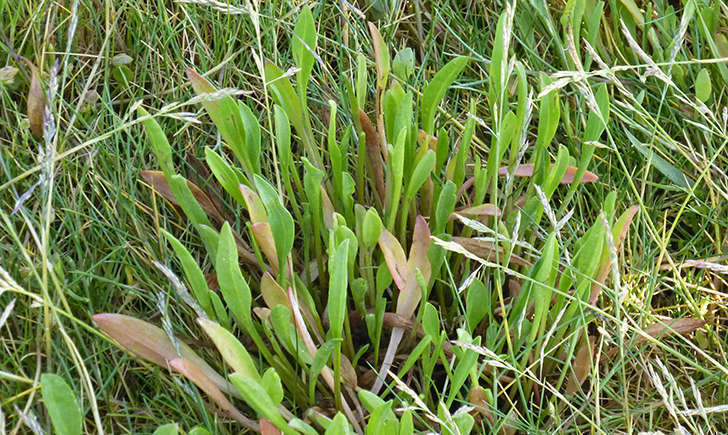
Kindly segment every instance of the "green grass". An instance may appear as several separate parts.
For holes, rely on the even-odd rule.
[[[71,385],[84,414],[84,432],[151,432],[163,423],[176,422],[186,431],[199,424],[214,433],[238,432],[241,426],[208,410],[208,398],[190,382],[170,371],[131,357],[96,329],[90,316],[103,312],[125,313],[161,326],[163,317],[178,336],[222,372],[224,365],[212,344],[194,322],[196,316],[152,262],[158,261],[179,271],[176,257],[158,231],[163,228],[182,240],[206,273],[215,272],[191,223],[140,181],[140,170],[158,168],[136,113],[138,103],[154,113],[171,144],[178,173],[207,187],[203,148],[224,149],[217,130],[199,104],[186,104],[194,95],[185,75],[185,66],[192,66],[222,87],[246,91],[242,97],[260,118],[265,131],[273,112],[252,53],[261,53],[285,70],[294,64],[289,42],[301,7],[281,1],[260,2],[258,36],[248,14],[221,13],[213,5],[131,0],[49,2],[0,0],[0,64],[20,69],[12,84],[0,86],[0,267],[0,312],[15,299],[15,305],[0,333],[0,407],[8,433],[29,431],[22,415],[33,415],[47,431],[52,426],[41,396],[40,374],[57,373]],[[724,41],[726,6],[719,1],[717,25],[711,24],[703,1],[680,2],[671,12],[667,1],[639,2],[645,27],[637,25],[626,1],[606,1],[594,48],[611,70],[591,61],[588,84],[607,83],[611,117],[588,169],[600,177],[597,183],[579,185],[569,206],[559,209],[569,187],[560,187],[551,202],[558,220],[573,208],[573,215],[559,232],[560,247],[574,257],[573,245],[600,217],[600,208],[610,192],[615,191],[617,215],[635,203],[640,208],[618,259],[619,280],[610,277],[588,334],[595,336],[598,355],[617,348],[615,355],[603,357],[572,406],[549,399],[523,403],[517,393],[501,395],[493,420],[524,432],[539,429],[563,432],[673,430],[678,423],[693,433],[724,432],[728,426],[725,412],[718,408],[703,415],[689,411],[728,404],[725,263],[728,185],[726,173],[728,133],[723,113],[728,75],[720,58],[728,55]],[[456,54],[470,57],[469,65],[448,93],[436,119],[454,137],[461,136],[471,98],[477,102],[478,123],[471,155],[486,159],[494,118],[487,96],[496,25],[505,5],[499,2],[412,2],[379,13],[375,3],[367,18],[376,21],[393,57],[401,47],[413,47],[417,63],[409,86],[418,91]],[[325,150],[330,100],[337,101],[339,130],[353,123],[343,82],[355,80],[358,51],[366,57],[369,73],[367,111],[374,108],[374,54],[365,20],[357,15],[370,2],[338,2],[324,6],[310,1],[316,15],[319,57],[308,90],[308,107],[317,144]],[[555,1],[543,15],[530,2],[517,3],[509,55],[521,61],[536,99],[541,75],[576,70],[561,23],[565,5]],[[20,56],[39,66],[46,86],[54,60],[60,60],[59,88],[52,109],[57,125],[51,171],[44,170],[38,148],[45,146],[30,135],[26,106],[31,70]],[[571,82],[559,90],[562,118],[548,152],[553,162],[562,143],[578,161],[582,153],[582,131],[590,108],[581,83]],[[443,296],[434,294],[449,339],[455,340],[465,310],[455,291],[465,278],[454,255],[448,265],[456,273],[438,280]],[[701,318],[708,323],[685,337],[678,335],[636,344],[643,331],[664,316]],[[672,72],[673,84],[649,74],[649,64],[622,33],[620,18],[663,73]],[[695,82],[703,67],[709,73],[713,90],[703,109],[695,96]],[[234,229],[244,234],[247,215],[227,194],[218,197],[230,211]],[[543,390],[557,381],[534,374],[516,378],[517,391],[540,383]],[[263,147],[262,170],[274,184],[277,168],[271,148]],[[527,234],[522,237],[540,250],[553,227],[544,217],[539,235]],[[130,56],[128,81],[122,80],[113,60],[119,53]],[[685,33],[672,60],[673,40],[692,4],[699,10],[685,21]],[[41,179],[47,177],[15,214],[11,213],[19,196]],[[527,135],[532,147],[537,140],[538,101]],[[681,267],[686,260],[705,260],[716,265],[707,268]],[[449,391],[436,378],[433,388],[447,401]],[[575,49],[583,63],[588,61],[584,41]],[[419,415],[415,420],[420,430],[433,423]],[[327,412],[336,408],[330,396],[320,406]],[[70,48],[66,46],[70,26],[77,21]],[[462,395],[453,399],[452,411],[465,404]],[[526,194],[527,184],[515,183],[516,192]],[[665,403],[659,389],[664,388],[672,402]],[[488,419],[475,423],[488,432]],[[499,355],[510,365],[513,353]],[[290,407],[299,418],[307,410]],[[552,39],[550,25],[562,36]],[[395,396],[410,401],[399,389]]]

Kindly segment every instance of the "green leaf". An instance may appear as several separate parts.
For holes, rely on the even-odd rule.
[[[148,141],[151,146],[160,166],[166,177],[169,177],[175,173],[172,158],[172,150],[167,138],[160,126],[155,119],[151,117],[143,121],[144,128],[148,138]],[[138,114],[141,118],[151,116],[143,107],[138,107]]]
[[[468,288],[466,298],[466,313],[467,325],[472,332],[480,323],[490,309],[490,301],[484,284],[479,279],[475,279]]]
[[[188,435],[211,435],[210,432],[206,429],[200,426],[197,426],[193,428],[188,432]]]
[[[337,412],[336,416],[332,420],[325,432],[325,435],[349,435],[354,433],[349,423],[346,418],[341,412]]]
[[[313,67],[315,60],[314,54],[316,50],[317,36],[314,20],[310,7],[306,6],[301,10],[298,16],[291,43],[291,50],[296,66],[300,69],[297,73],[297,82],[299,89],[299,95],[304,96]]]
[[[246,153],[250,166],[249,170],[255,174],[260,174],[261,130],[258,120],[249,107],[242,102],[238,103],[241,118],[244,126]]]
[[[239,205],[245,206],[245,202],[238,187],[241,184],[249,184],[249,182],[240,172],[240,176],[236,172],[222,157],[209,147],[205,147],[205,160],[214,176],[227,193],[231,195]]]
[[[323,368],[328,362],[337,345],[342,340],[338,339],[334,339],[324,342],[318,350],[317,350],[309,370],[309,396],[312,403],[316,400],[314,395],[317,379]]]
[[[375,208],[371,207],[367,211],[363,218],[362,243],[366,249],[372,249],[377,243],[381,234],[383,226],[382,222]]]
[[[179,428],[177,423],[169,423],[158,427],[153,433],[153,435],[177,435],[179,432]]]
[[[259,382],[261,378],[252,358],[245,348],[240,342],[232,333],[215,322],[208,319],[198,318],[197,322],[214,343],[224,360],[233,371],[249,377]]]
[[[375,55],[375,60],[377,71],[377,88],[384,89],[386,85],[390,67],[390,57],[387,44],[384,41],[378,29],[374,23],[369,22],[368,25],[373,44]]]
[[[436,208],[434,230],[435,235],[443,233],[450,216],[454,209],[457,196],[457,189],[455,185],[452,181],[448,180],[442,190],[439,197]]]
[[[392,70],[396,75],[406,81],[411,76],[414,71],[415,59],[414,51],[409,46],[397,52],[393,61]]]
[[[209,290],[203,273],[189,251],[171,234],[162,229],[161,232],[172,246],[181,264],[192,291],[197,301],[209,317],[215,318],[211,302],[209,296]]]
[[[357,394],[361,403],[368,412],[371,413],[376,409],[381,406],[385,404],[385,401],[377,395],[368,390],[364,389],[358,389]]]
[[[435,152],[428,149],[424,156],[419,161],[415,167],[409,180],[405,193],[406,201],[411,201],[415,196],[421,187],[430,176],[435,166]]]
[[[450,61],[436,73],[432,80],[427,85],[423,91],[421,106],[422,127],[425,132],[430,134],[434,134],[434,123],[436,112],[447,90],[469,62],[467,57],[459,56]]]
[[[701,69],[696,78],[695,85],[695,93],[697,98],[704,103],[709,100],[712,92],[712,87],[711,80],[709,72],[706,68]]]
[[[65,380],[59,376],[51,373],[46,373],[41,376],[41,393],[55,432],[60,435],[74,435],[82,433],[82,416],[80,407],[72,390]]]
[[[692,188],[694,181],[689,178],[681,171],[665,159],[656,153],[650,150],[643,144],[638,141],[630,132],[625,130],[626,135],[634,147],[645,157],[651,160],[651,162],[657,170],[665,176],[677,186],[686,189]]]
[[[281,70],[275,65],[269,61],[265,62],[265,79],[269,88],[272,92],[272,96],[275,102],[284,109],[290,121],[300,136],[307,137],[308,131],[305,126],[304,115],[304,110],[291,83]]]
[[[328,304],[330,324],[330,333],[332,338],[342,338],[342,333],[344,320],[347,310],[347,306],[346,302],[347,298],[348,278],[347,269],[349,240],[343,240],[336,249],[330,260],[329,265],[330,280],[329,281],[329,295]]]
[[[295,433],[288,425],[286,421],[281,415],[275,403],[260,384],[251,378],[239,373],[234,373],[229,377],[232,384],[236,387],[247,404],[257,412],[261,416],[267,419],[279,429],[285,433]]]
[[[245,142],[246,136],[244,131],[245,127],[238,104],[230,95],[219,98],[208,98],[202,100],[202,104],[220,133],[224,141],[229,145],[236,157],[243,165],[247,170],[252,171],[250,157]],[[213,94],[218,91],[211,83],[191,68],[187,68],[187,75],[197,95]]]
[[[286,259],[290,253],[293,247],[295,226],[291,214],[282,206],[277,192],[267,181],[256,174],[254,178],[256,187],[267,210],[268,214],[268,221],[274,240],[278,259],[281,271],[285,270]]]
[[[260,382],[261,386],[265,389],[269,396],[276,405],[280,405],[281,402],[284,396],[284,393],[280,377],[277,372],[273,367],[269,367],[265,372]]]
[[[234,318],[248,333],[252,334],[251,330],[252,326],[251,309],[252,298],[250,289],[241,272],[238,261],[238,252],[232,230],[228,222],[225,222],[221,230],[218,243],[216,267],[219,286],[224,299]]]

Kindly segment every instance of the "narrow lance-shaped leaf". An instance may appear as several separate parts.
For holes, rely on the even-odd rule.
[[[291,43],[291,50],[296,66],[300,69],[297,73],[297,85],[299,89],[299,95],[302,99],[305,95],[308,83],[315,61],[314,53],[316,49],[317,39],[317,35],[313,15],[309,6],[305,6],[298,15],[298,19],[295,26]]]
[[[173,193],[172,187],[163,173],[159,171],[149,170],[145,170],[140,172],[143,179],[166,199],[171,203],[185,209],[196,208],[192,202],[197,203],[206,216],[208,216],[217,222],[224,222],[225,220],[210,198],[198,186],[179,175],[172,176],[173,178],[178,177],[185,181],[190,192],[194,200],[187,205],[181,203]],[[206,223],[200,218],[201,223]],[[188,216],[192,219],[194,216]],[[193,212],[192,215],[197,214]]]
[[[205,95],[214,94],[218,91],[216,87],[192,68],[186,68],[187,76],[197,95],[203,96],[202,104],[213,122],[218,129],[223,139],[231,148],[236,157],[248,171],[253,171],[245,140],[246,138],[243,121],[239,107],[235,100],[230,95],[220,96],[212,96],[204,97]]]
[[[422,216],[417,216],[407,266],[406,285],[404,290],[399,294],[397,305],[397,314],[409,319],[413,315],[422,295],[422,291],[417,280],[417,271],[419,270],[423,277],[425,282],[429,282],[431,270],[430,263],[427,255],[430,244],[430,232],[427,224]]]
[[[362,128],[365,134],[366,142],[365,140],[367,154],[369,158],[369,167],[372,172],[370,176],[373,180],[374,186],[378,194],[381,201],[384,202],[386,190],[384,180],[384,171],[381,158],[380,138],[374,126],[366,113],[360,109],[359,116]]]
[[[346,304],[348,283],[347,264],[348,258],[349,240],[343,240],[336,249],[330,260],[329,267],[330,271],[328,307],[329,311],[330,327],[331,338],[342,338],[342,332],[344,320],[347,310]]]
[[[149,361],[163,368],[167,368],[170,361],[176,358],[181,357],[193,363],[224,392],[237,395],[236,390],[189,347],[183,342],[179,341],[179,355],[174,344],[163,330],[145,321],[121,314],[104,313],[94,315],[93,319],[100,329],[116,341],[122,347],[130,351],[137,356]]]
[[[386,85],[387,80],[390,68],[390,58],[388,48],[375,24],[369,21],[368,25],[373,44],[373,48],[375,53],[375,60],[377,71],[377,87],[383,89]]]
[[[619,218],[612,227],[612,235],[615,251],[618,256],[621,251],[622,245],[629,231],[632,221],[640,209],[640,206],[634,205],[627,209]],[[599,296],[603,284],[605,283],[611,269],[611,261],[609,257],[609,252],[605,249],[602,255],[601,260],[600,270],[595,283],[592,285],[590,298],[589,300],[591,304],[595,303]]]
[[[214,176],[227,193],[231,195],[239,205],[245,206],[245,202],[238,187],[242,183],[250,183],[247,179],[238,175],[234,169],[217,153],[209,147],[205,147],[205,160]]]
[[[183,358],[177,358],[170,361],[170,366],[172,367],[191,381],[207,394],[218,406],[243,426],[250,430],[256,431],[260,428],[254,421],[246,417],[231,403],[214,383],[193,363]]]
[[[287,258],[293,246],[295,229],[293,219],[289,212],[282,206],[277,191],[262,177],[255,175],[255,184],[268,213],[268,221],[275,243],[279,266],[283,269]]]
[[[144,127],[149,143],[156,158],[166,177],[171,177],[175,172],[172,160],[172,150],[167,138],[157,121],[143,108],[139,106],[138,113],[140,117],[149,117],[143,123]]]
[[[183,244],[172,235],[164,230],[161,230],[162,233],[172,246],[181,264],[188,282],[190,283],[191,289],[197,301],[209,317],[215,318],[212,304],[210,300],[208,287],[203,273],[189,251],[185,248]]]
[[[434,134],[434,122],[436,112],[447,90],[468,63],[467,57],[459,56],[450,61],[436,73],[432,80],[428,83],[423,92],[421,103],[422,129],[427,133]]]
[[[232,333],[215,322],[208,319],[198,318],[197,322],[214,343],[223,358],[231,369],[260,382],[260,376],[252,358],[245,348],[240,342]]]
[[[216,263],[217,275],[221,293],[235,320],[250,334],[253,327],[251,315],[251,305],[252,299],[249,287],[243,276],[239,266],[237,249],[230,225],[226,222],[221,229],[217,251],[217,259]]]
[[[46,408],[50,417],[55,433],[59,435],[80,435],[82,432],[82,416],[80,407],[71,387],[60,376],[50,373],[46,373],[41,376],[41,393]]]
[[[517,166],[513,175],[517,177],[529,177],[533,176],[534,170],[534,164],[530,163],[531,164],[522,164]],[[574,177],[578,170],[578,168],[569,165],[560,181],[561,184],[570,184],[574,181]],[[597,175],[589,171],[585,171],[580,182],[583,183],[589,183],[596,182],[598,179]],[[505,176],[509,174],[509,167],[500,167],[498,173],[499,176]],[[553,164],[549,166],[552,168]]]
[[[384,256],[385,261],[395,283],[400,290],[405,288],[407,272],[407,259],[403,249],[398,240],[386,229],[382,229],[378,242]]]

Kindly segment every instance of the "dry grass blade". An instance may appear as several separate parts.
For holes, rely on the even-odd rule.
[[[496,248],[493,243],[485,240],[475,238],[453,237],[452,241],[460,245],[468,251],[477,256],[487,261],[494,261],[498,258],[502,258],[505,256],[505,252],[504,248],[499,246]],[[512,254],[509,259],[509,264],[529,267],[533,264],[518,255]]]
[[[566,389],[568,395],[572,395],[576,393],[584,382],[591,371],[593,362],[594,352],[595,337],[592,336],[583,342],[576,354],[572,365],[573,367],[573,371]]]
[[[42,139],[43,135],[43,117],[45,109],[45,94],[42,87],[38,70],[34,65],[29,65],[32,71],[32,75],[29,90],[27,97],[27,113],[29,120],[31,134],[38,140]]]
[[[380,202],[384,202],[386,191],[384,181],[384,173],[383,168],[379,134],[366,113],[360,109],[359,114],[360,122],[366,138],[366,147],[375,187],[379,196]]]
[[[534,170],[534,164],[530,163],[528,164],[522,164],[517,167],[514,173],[514,176],[519,177],[532,177]],[[560,182],[562,184],[570,184],[574,181],[574,177],[579,168],[572,166],[568,166],[566,171]],[[598,176],[590,171],[585,171],[580,183],[590,183],[598,181]],[[498,172],[499,176],[506,176],[509,172],[509,167],[501,167]],[[552,163],[549,168],[553,167]]]
[[[247,428],[254,431],[260,430],[257,424],[252,420],[244,416],[225,396],[211,379],[195,364],[183,358],[176,358],[169,362],[170,366],[191,381],[207,394],[223,411],[242,425]]]
[[[172,192],[163,172],[154,170],[143,170],[141,175],[145,182],[162,195],[166,199],[176,206],[180,206]],[[210,218],[220,224],[226,221],[211,199],[195,184],[188,180],[187,183],[190,190],[200,206]]]

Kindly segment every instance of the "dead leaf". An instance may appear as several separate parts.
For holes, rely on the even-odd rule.
[[[468,400],[473,407],[471,414],[477,419],[485,418],[490,421],[491,425],[493,422],[493,418],[492,414],[489,410],[491,406],[487,399],[487,395],[484,388],[477,384],[470,392]]]
[[[251,230],[256,242],[268,261],[273,270],[277,274],[279,270],[278,258],[273,236],[268,222],[259,222],[251,225]]]
[[[45,110],[45,94],[42,88],[38,69],[33,65],[29,65],[32,71],[32,75],[29,90],[27,97],[27,113],[29,120],[31,133],[36,139],[41,140],[43,137],[43,117]]]
[[[373,171],[371,175],[374,181],[375,188],[379,196],[380,202],[384,202],[386,191],[384,181],[384,174],[382,162],[382,156],[380,146],[380,138],[374,126],[366,113],[360,109],[359,116],[362,128],[365,134],[365,138],[367,153],[369,158],[370,168]]]
[[[277,427],[264,418],[260,418],[260,431],[261,435],[281,435],[282,433]]]
[[[416,219],[411,246],[407,263],[406,281],[404,290],[400,293],[397,303],[397,313],[407,318],[412,316],[422,296],[422,291],[417,280],[417,270],[419,270],[426,284],[430,281],[431,267],[428,256],[428,252],[430,244],[430,231],[426,221],[422,216],[418,215]]]
[[[252,420],[244,416],[225,396],[211,379],[195,364],[190,361],[183,358],[175,358],[169,362],[170,366],[194,383],[199,388],[205,392],[220,408],[246,428],[255,431],[259,430],[258,425]]]
[[[664,338],[665,337],[676,334],[688,334],[700,328],[706,324],[706,321],[700,319],[688,317],[677,319],[666,319],[652,325],[644,330],[647,335],[656,339]],[[641,344],[648,341],[647,337],[641,336],[637,340],[637,344]]]
[[[534,170],[534,164],[530,163],[531,164],[522,164],[517,167],[513,176],[520,177],[532,177]],[[561,184],[570,184],[574,181],[574,177],[579,168],[568,166],[563,178],[562,176]],[[599,179],[597,175],[589,171],[585,171],[581,180],[581,183],[588,183],[595,182]],[[498,172],[499,176],[506,176],[509,172],[509,167],[501,167]],[[549,168],[553,167],[552,163]]]
[[[591,336],[585,342],[582,338],[583,342],[576,354],[572,365],[573,369],[573,373],[571,374],[567,388],[567,394],[574,395],[580,388],[591,371],[593,365],[594,351],[595,337]]]
[[[112,338],[122,347],[139,357],[165,368],[167,368],[170,362],[180,356],[175,346],[163,330],[145,321],[126,315],[110,313],[95,314],[92,318],[101,330]],[[193,364],[200,370],[221,390],[236,397],[241,397],[236,389],[201,358],[187,345],[183,341],[178,341],[181,356]]]
[[[505,255],[505,250],[502,246],[494,247],[493,243],[480,239],[475,238],[453,237],[452,241],[460,245],[473,254],[487,261],[495,261],[497,257],[502,259]],[[512,254],[508,263],[517,265],[530,267],[531,263],[518,255]]]
[[[457,220],[457,214],[466,217],[491,216],[501,216],[501,210],[492,204],[481,204],[476,206],[470,207],[462,208],[453,212],[449,217],[449,221]]]
[[[166,179],[163,172],[154,170],[142,170],[141,175],[145,182],[151,186],[166,199],[176,206],[180,205],[174,196]],[[187,183],[190,190],[204,212],[215,221],[220,224],[225,222],[224,218],[212,201],[198,186],[188,180]]]
[[[407,275],[407,260],[403,249],[398,240],[385,228],[383,228],[378,241],[379,246],[383,253],[385,261],[396,285],[402,291],[405,287],[405,279]]]

